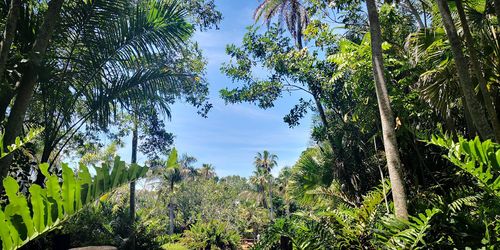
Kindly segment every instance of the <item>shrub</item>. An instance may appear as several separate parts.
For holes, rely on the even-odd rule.
[[[185,246],[179,243],[168,243],[164,245],[160,248],[167,250],[187,250],[190,249]]]
[[[192,225],[190,229],[184,232],[181,242],[185,244],[189,249],[206,249],[208,246],[211,249],[238,249],[240,242],[240,236],[237,231],[231,230],[227,224],[217,220],[213,220],[208,222],[201,222],[199,221],[193,225]]]

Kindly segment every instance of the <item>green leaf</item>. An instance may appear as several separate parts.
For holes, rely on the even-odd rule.
[[[14,226],[23,227],[27,230],[20,236],[24,239],[35,233],[35,229],[33,223],[31,215],[26,198],[22,195],[18,195],[19,186],[16,181],[12,177],[8,176],[3,181],[4,188],[6,193],[9,200],[9,204],[5,208],[4,212],[7,217],[11,217],[11,222],[12,222]],[[22,219],[23,225],[18,225],[12,219],[15,215],[19,215]]]
[[[75,195],[75,190],[76,182],[74,174],[71,168],[66,164],[62,164],[62,168],[63,184],[62,188],[64,204],[64,212],[70,214],[74,213]]]
[[[39,168],[46,178],[45,189],[34,183],[30,188],[30,200],[29,204],[24,196],[18,193],[19,186],[15,180],[11,177],[6,177],[3,181],[4,188],[8,199],[8,204],[4,209],[0,209],[0,238],[2,242],[2,249],[16,249],[40,234],[47,232],[56,227],[70,216],[78,212],[84,206],[90,203],[104,193],[111,191],[113,187],[108,184],[113,183],[117,186],[122,185],[130,181],[144,176],[148,169],[134,164],[134,174],[130,173],[131,169],[125,169],[125,163],[117,157],[113,166],[118,166],[122,176],[131,176],[131,178],[117,178],[111,181],[108,172],[107,178],[103,170],[109,169],[109,166],[104,166],[98,171],[96,171],[96,176],[92,178],[87,167],[81,164],[77,177],[67,164],[62,164],[62,181],[60,184],[58,175],[48,173],[49,164],[40,164]],[[95,192],[96,196],[92,195],[94,185],[99,187]],[[103,181],[109,181],[105,187]]]
[[[168,156],[166,167],[169,168],[173,168],[177,167],[178,163],[177,164],[178,160],[177,152],[176,148],[173,148],[170,153],[169,158]]]
[[[31,201],[33,213],[33,220],[35,228],[37,232],[43,232],[45,228],[45,206],[44,202],[45,198],[43,194],[44,190],[38,185],[37,184],[33,184],[29,189],[29,191],[31,195]]]
[[[13,244],[14,244],[12,240],[11,235],[10,233],[11,229],[7,224],[6,220],[5,215],[1,209],[0,210],[0,238],[2,241],[2,249],[9,249],[13,248]]]

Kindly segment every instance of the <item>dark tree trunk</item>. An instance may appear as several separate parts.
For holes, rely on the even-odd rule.
[[[136,214],[135,209],[135,181],[130,182],[130,195],[129,200],[130,218],[132,225],[131,224],[130,245],[131,249],[135,249],[136,244],[135,233],[135,228],[134,226]],[[138,133],[138,126],[136,121],[134,121],[134,126],[132,138],[132,147],[131,164],[136,164],[137,162],[137,155]]]
[[[52,152],[52,147],[47,145],[45,145],[43,149],[43,150],[40,163],[48,163],[50,156]],[[37,173],[36,180],[33,182],[36,184],[43,186],[45,181],[45,176],[44,176],[39,168],[36,169]]]
[[[316,106],[317,109],[320,116],[320,118],[324,127],[324,131],[326,135],[328,141],[330,145],[332,150],[336,149],[334,140],[330,133],[329,132],[329,124],[326,114],[319,98],[317,94],[313,90],[313,96]]]
[[[437,4],[443,21],[443,25],[446,31],[450,44],[454,58],[460,85],[466,101],[467,107],[471,116],[475,126],[479,133],[482,139],[492,139],[495,137],[492,129],[489,124],[481,104],[477,99],[475,95],[474,89],[468,68],[468,63],[462,51],[462,46],[459,38],[446,0],[437,0]]]
[[[496,141],[499,142],[500,140],[500,125],[498,120],[497,113],[494,106],[494,101],[490,93],[487,88],[487,83],[485,78],[483,74],[483,70],[478,57],[477,50],[475,49],[474,40],[471,33],[466,16],[463,5],[462,0],[455,0],[456,5],[465,38],[467,50],[469,51],[470,58],[473,71],[478,81],[481,92],[488,116],[492,125]]]
[[[34,93],[36,83],[38,76],[37,72],[38,70],[56,25],[58,24],[61,10],[64,0],[53,0],[48,3],[48,8],[43,21],[29,57],[26,68],[20,80],[18,92],[16,98],[5,127],[4,147],[13,143],[15,139],[20,133],[25,115]],[[8,155],[0,160],[0,179],[3,179],[8,173],[12,159],[12,155]]]
[[[403,219],[408,219],[406,191],[405,190],[401,164],[398,148],[395,130],[395,121],[391,107],[386,84],[381,46],[382,42],[381,31],[377,9],[375,0],[366,0],[366,4],[368,13],[371,37],[372,63],[377,98],[381,120],[384,145],[386,156],[389,175],[392,186],[392,193],[396,217]]]
[[[19,16],[21,5],[21,0],[11,0],[11,1],[5,24],[5,29],[3,35],[3,39],[0,45],[0,122],[2,122],[5,118],[7,108],[12,98],[12,94],[13,90],[8,81],[4,79],[4,75],[6,70],[6,64],[8,59],[10,48],[14,39],[17,27],[17,23]]]
[[[269,170],[269,176],[270,174],[269,181],[269,194],[270,214],[270,218],[272,222],[274,219],[274,210],[273,206],[272,191],[272,186],[273,186],[272,182],[272,178],[273,178]]]
[[[168,206],[169,210],[169,235],[173,235],[174,231],[174,208],[172,196],[173,194],[174,185],[173,181],[171,181],[170,186],[170,191],[171,195]]]

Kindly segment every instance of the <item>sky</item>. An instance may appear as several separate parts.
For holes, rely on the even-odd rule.
[[[274,108],[263,110],[251,104],[227,104],[219,97],[219,90],[228,87],[238,87],[239,83],[234,83],[220,71],[221,64],[230,60],[225,51],[226,44],[233,44],[240,45],[246,31],[246,27],[254,23],[252,16],[254,10],[260,3],[256,0],[215,0],[217,7],[222,13],[223,19],[218,30],[211,30],[201,33],[197,33],[194,38],[202,49],[208,62],[207,69],[207,79],[209,83],[210,99],[213,107],[206,118],[199,116],[194,108],[184,103],[177,103],[172,106],[172,119],[165,122],[167,130],[175,135],[174,145],[180,154],[186,153],[198,159],[197,167],[204,163],[209,163],[213,165],[218,176],[238,175],[246,177],[250,176],[254,168],[253,163],[255,155],[265,149],[278,156],[278,167],[272,171],[275,176],[283,166],[292,166],[301,154],[310,144],[311,114],[303,119],[300,126],[290,129],[287,124],[283,122],[283,118],[302,95],[296,92],[291,95],[285,93],[283,97],[276,102]],[[125,159],[129,159],[130,145],[127,145],[118,152]],[[138,161],[142,162],[147,159],[142,155],[138,155]],[[267,72],[261,72],[264,76]]]

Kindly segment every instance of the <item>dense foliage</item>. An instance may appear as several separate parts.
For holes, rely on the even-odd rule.
[[[123,249],[365,249],[500,249],[500,123],[498,119],[500,100],[500,0],[450,1],[263,0],[255,5],[255,25],[248,28],[241,43],[227,45],[228,60],[220,68],[230,81],[219,93],[227,105],[246,102],[263,109],[273,108],[285,94],[296,97],[283,121],[293,129],[312,113],[311,143],[292,166],[281,166],[278,156],[264,149],[253,157],[255,169],[251,176],[217,176],[214,166],[208,163],[197,164],[196,158],[172,148],[175,138],[167,129],[163,120],[171,118],[170,107],[175,101],[184,101],[194,106],[198,114],[205,118],[211,107],[205,73],[206,62],[192,34],[219,27],[222,16],[213,0],[129,0],[33,1],[11,0],[0,3],[0,115],[0,201],[0,237],[3,249],[14,249],[24,245],[25,249],[67,248],[71,246],[111,245]],[[132,138],[132,157],[130,166],[114,157],[130,133]],[[146,168],[136,165],[138,151],[147,157]],[[80,166],[72,168],[62,161],[80,161]],[[93,171],[85,166],[102,165]],[[130,187],[119,187],[131,181]]]

